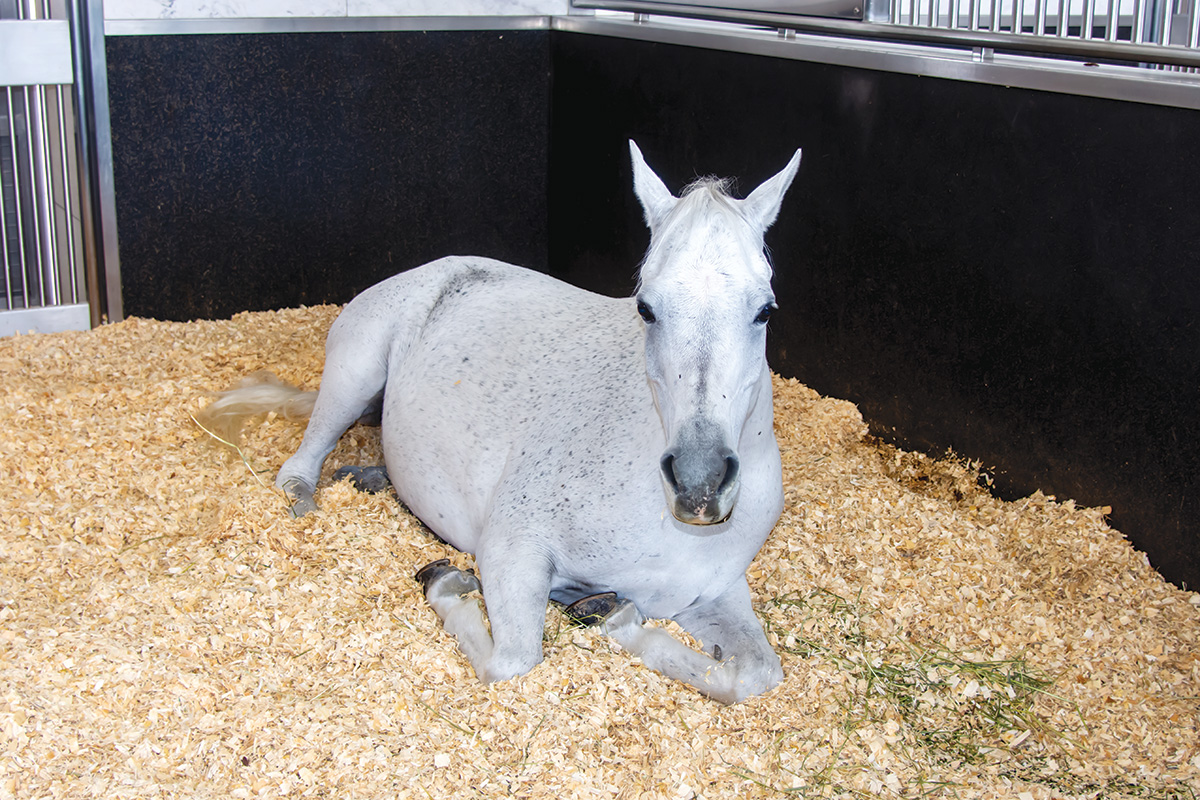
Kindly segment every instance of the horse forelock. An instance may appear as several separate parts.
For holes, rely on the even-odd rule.
[[[701,177],[686,186],[681,193],[678,202],[655,231],[639,272],[638,291],[647,278],[646,267],[653,264],[661,269],[679,246],[678,241],[681,233],[690,235],[688,228],[695,228],[716,218],[731,218],[738,223],[727,226],[730,236],[743,238],[742,246],[763,256],[749,265],[753,270],[763,265],[766,271],[764,278],[769,281],[773,275],[760,233],[750,225],[737,200],[730,194],[732,180],[712,177]],[[728,265],[711,265],[697,260],[687,264],[693,268],[718,266],[723,272]]]

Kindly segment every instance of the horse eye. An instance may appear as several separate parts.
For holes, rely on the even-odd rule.
[[[764,306],[759,312],[753,321],[757,324],[765,324],[769,319],[772,312],[779,307],[774,303],[771,303]]]
[[[656,321],[656,318],[651,308],[644,302],[639,300],[637,304],[637,311],[644,321],[645,323],[650,324]]]

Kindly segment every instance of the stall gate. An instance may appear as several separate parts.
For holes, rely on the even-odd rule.
[[[0,283],[0,334],[89,329],[93,321],[85,284],[84,232],[79,174],[70,29],[65,6],[50,0],[0,0],[0,108],[0,249],[3,253],[3,279]]]

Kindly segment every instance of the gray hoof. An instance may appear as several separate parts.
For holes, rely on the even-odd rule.
[[[298,518],[319,510],[313,498],[310,496],[308,497],[294,498],[292,503],[290,504],[289,509],[294,517]]]
[[[289,509],[293,516],[297,518],[318,510],[318,506],[315,502],[313,488],[300,478],[292,477],[281,483],[277,483],[289,500]]]
[[[345,466],[335,471],[332,477],[333,482],[338,482],[348,477],[352,485],[358,490],[374,494],[385,491],[391,487],[386,467],[382,466],[367,467],[351,466]]]
[[[585,597],[572,603],[564,609],[564,613],[575,623],[584,627],[589,627],[601,624],[619,607],[620,601],[614,592],[604,592]]]
[[[448,559],[441,559],[430,563],[418,570],[414,577],[422,586],[427,598],[436,584],[437,592],[462,595],[481,590],[481,584],[473,572],[461,570],[451,565]]]

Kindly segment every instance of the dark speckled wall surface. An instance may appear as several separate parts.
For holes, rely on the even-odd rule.
[[[1200,112],[565,33],[556,37],[551,189],[551,258],[567,279],[609,292],[628,292],[646,234],[629,187],[624,140],[632,135],[672,189],[703,172],[739,176],[745,192],[783,166],[794,147],[804,147],[804,161],[767,244],[773,249],[780,312],[771,321],[771,364],[822,392],[857,402],[876,435],[938,455],[950,448],[993,469],[996,488],[1007,497],[1042,491],[1113,509],[1111,518],[1169,579],[1200,587],[1200,216],[1194,208],[1200,170]]]
[[[547,32],[402,32],[108,37],[107,44],[123,293],[126,313],[167,319],[220,318],[239,311],[345,301],[382,278],[440,256],[461,253],[486,254],[545,270],[547,254],[546,186],[550,72]]]

